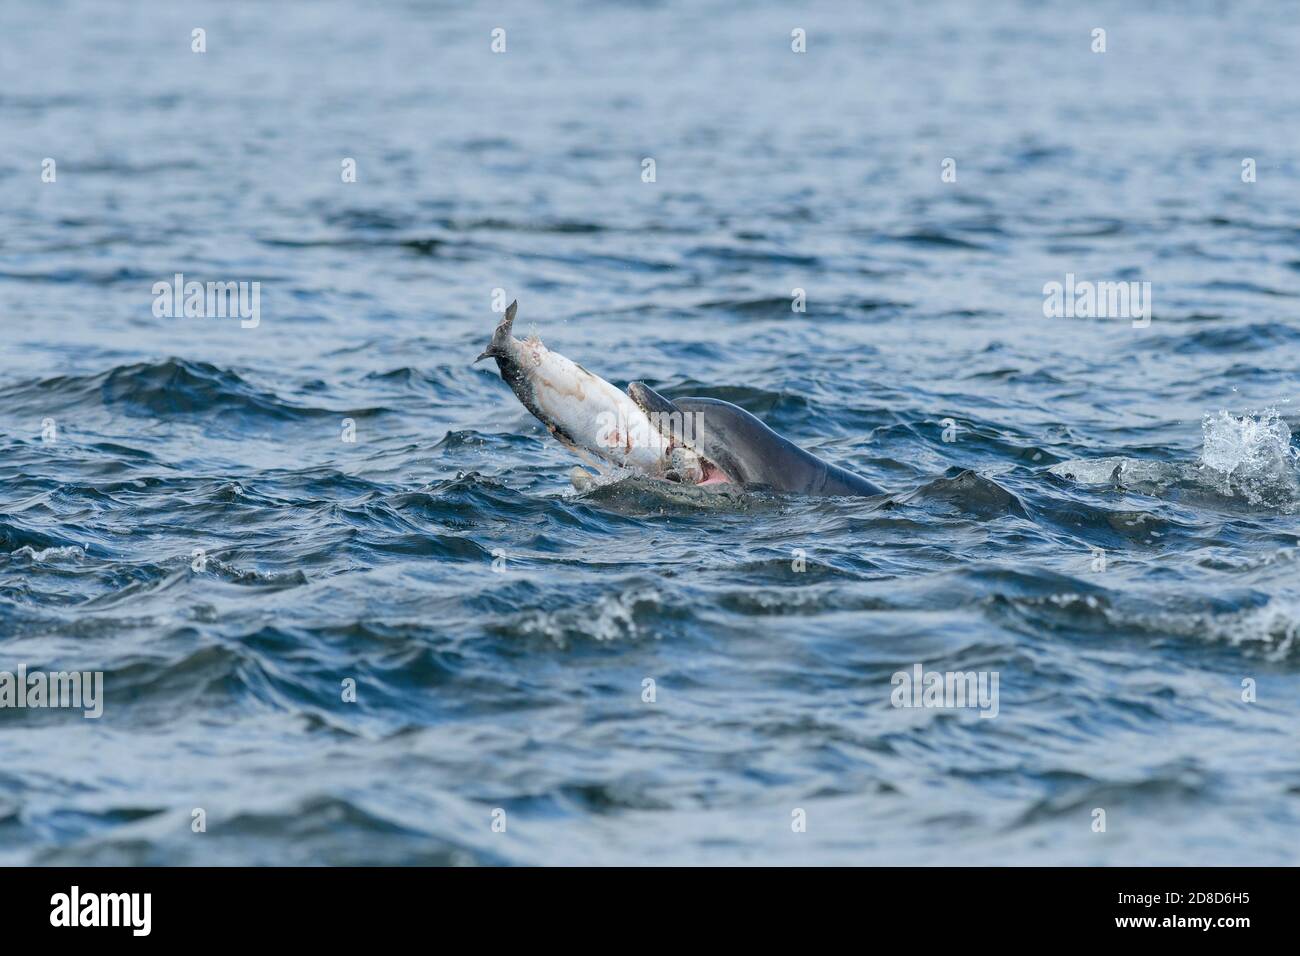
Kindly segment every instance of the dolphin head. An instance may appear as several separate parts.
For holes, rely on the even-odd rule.
[[[628,394],[648,416],[655,427],[666,437],[697,452],[704,461],[704,477],[700,484],[729,482],[751,487],[785,488],[807,468],[809,456],[769,428],[752,414],[731,403],[716,399],[698,397],[669,400],[640,381],[628,385]]]
[[[629,384],[628,395],[647,414],[652,424],[676,446],[685,446],[701,458],[704,477],[696,484],[734,483],[745,487],[778,492],[821,495],[874,496],[882,491],[866,478],[823,461],[779,435],[748,411],[723,400],[700,397],[667,399],[639,381]]]

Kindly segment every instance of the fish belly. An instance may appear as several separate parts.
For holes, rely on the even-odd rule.
[[[559,354],[547,350],[537,355],[538,362],[530,371],[534,402],[549,424],[554,424],[575,444],[617,465],[653,475],[662,474],[668,467],[670,444],[651,424],[644,412],[625,394],[613,385]]]

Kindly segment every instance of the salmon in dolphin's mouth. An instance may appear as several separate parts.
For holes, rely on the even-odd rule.
[[[513,336],[512,328],[517,312],[517,302],[512,302],[487,347],[475,361],[493,357],[503,378],[521,402],[560,442],[601,473],[613,465],[653,477],[693,484],[715,484],[727,480],[718,467],[702,457],[691,445],[660,425],[636,400],[605,380],[558,353],[547,349],[536,336],[523,341]]]

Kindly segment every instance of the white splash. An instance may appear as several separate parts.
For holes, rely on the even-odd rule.
[[[10,553],[10,557],[15,559],[24,558],[40,563],[65,558],[79,560],[85,557],[85,550],[77,545],[59,546],[38,550],[28,544]]]
[[[1138,492],[1162,496],[1173,487],[1193,494],[1199,489],[1227,498],[1243,499],[1253,505],[1279,509],[1290,515],[1300,509],[1300,450],[1292,446],[1290,428],[1274,407],[1237,416],[1225,410],[1204,417],[1201,456],[1196,464],[1132,459],[1120,456],[1065,461],[1050,467],[1049,472],[1082,484],[1107,484]]]
[[[1271,481],[1294,478],[1296,464],[1300,451],[1292,447],[1290,429],[1274,408],[1269,408],[1255,414],[1248,413],[1239,417],[1221,409],[1217,416],[1206,415],[1202,422],[1203,440],[1201,459],[1203,466],[1220,473],[1225,477],[1249,481]]]

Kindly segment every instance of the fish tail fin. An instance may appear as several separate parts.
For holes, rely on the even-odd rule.
[[[488,347],[475,360],[476,362],[488,357],[505,356],[506,352],[506,347],[512,336],[512,327],[517,311],[517,299],[508,306],[504,317],[497,326]]]

